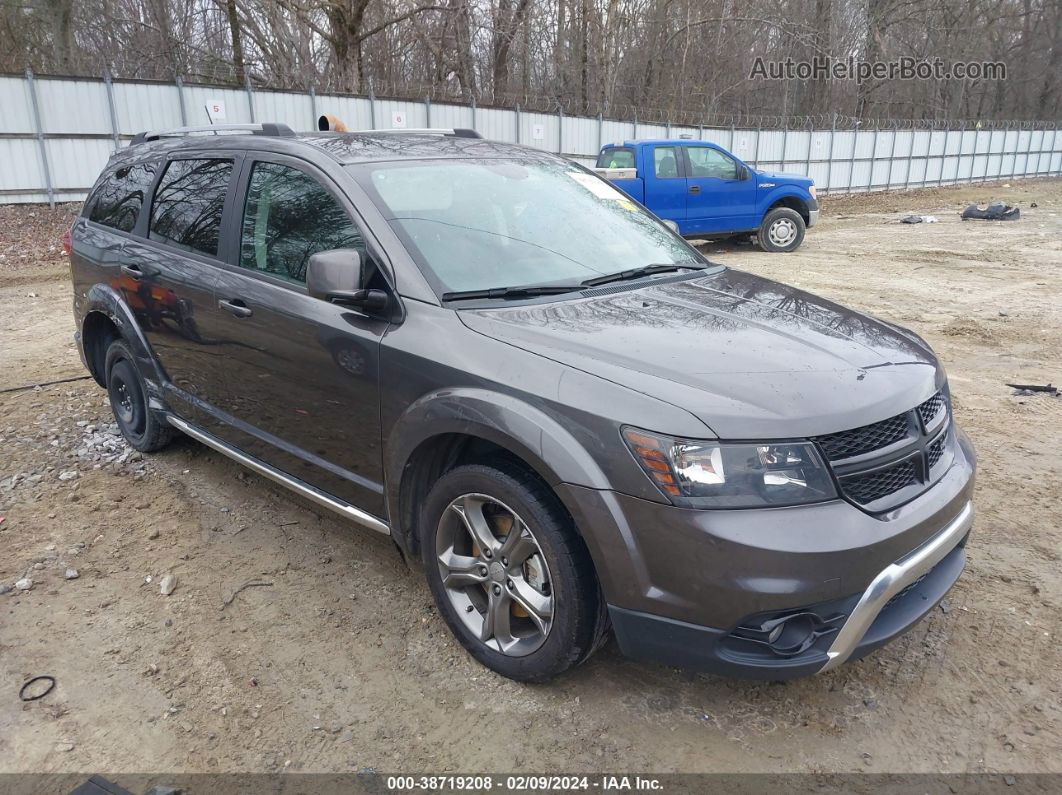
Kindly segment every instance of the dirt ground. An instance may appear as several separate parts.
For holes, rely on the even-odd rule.
[[[1062,771],[1062,572],[1062,398],[1014,395],[1004,382],[1062,383],[1062,181],[1036,181],[823,200],[823,221],[794,255],[768,255],[746,246],[703,249],[720,262],[789,282],[912,328],[931,341],[949,370],[957,417],[979,448],[978,515],[966,572],[941,608],[893,645],[830,674],[784,684],[746,682],[624,661],[612,642],[584,667],[547,685],[525,686],[502,679],[473,663],[448,635],[419,572],[408,570],[387,540],[326,515],[188,439],[143,460],[116,439],[103,392],[90,380],[0,393],[0,693],[0,772],[37,771],[512,771],[1013,772]],[[71,290],[58,239],[73,209],[0,208],[0,389],[84,375],[72,341]],[[963,205],[995,198],[1020,205],[1023,219],[1016,223],[959,222]],[[56,677],[57,687],[44,699],[23,705],[16,696],[24,680],[43,673]],[[941,222],[910,227],[896,223],[905,213],[934,213]],[[177,577],[171,596],[159,593],[164,575]],[[11,587],[22,577],[33,581],[26,592]]]

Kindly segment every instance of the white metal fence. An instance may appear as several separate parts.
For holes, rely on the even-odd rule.
[[[715,142],[757,168],[810,175],[822,192],[854,192],[1062,174],[1062,136],[1059,124],[1016,123],[985,129],[969,125],[936,129],[913,129],[901,122],[874,124],[870,129],[766,129],[655,124],[455,104],[256,89],[102,79],[43,77],[0,75],[0,203],[73,201],[83,199],[111,153],[139,131],[208,123],[207,104],[217,105],[225,123],[268,121],[284,123],[296,130],[314,130],[318,114],[330,113],[344,120],[350,129],[408,127],[473,127],[487,138],[529,145],[591,163],[602,144],[633,138],[676,138],[683,136]]]

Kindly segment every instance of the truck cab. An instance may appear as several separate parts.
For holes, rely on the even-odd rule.
[[[631,140],[604,146],[599,153],[595,171],[663,219],[674,223],[682,235],[689,238],[715,238],[747,234],[756,236],[761,247],[768,251],[787,252],[795,250],[803,241],[805,230],[818,222],[819,210],[813,179],[798,175],[765,173],[755,169],[718,145],[702,140]]]

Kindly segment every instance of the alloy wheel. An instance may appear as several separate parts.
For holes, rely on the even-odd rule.
[[[479,493],[469,493],[455,498],[443,513],[436,536],[436,553],[439,571],[446,594],[464,625],[486,646],[509,656],[524,656],[533,652],[544,643],[552,625],[555,607],[549,569],[541,549],[531,530],[516,512],[495,498]]]

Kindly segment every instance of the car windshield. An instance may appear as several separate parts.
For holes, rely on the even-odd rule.
[[[357,168],[359,179],[441,293],[548,284],[577,284],[590,278],[649,265],[704,264],[699,254],[623,193],[582,168],[559,160],[442,160],[370,164]]]

